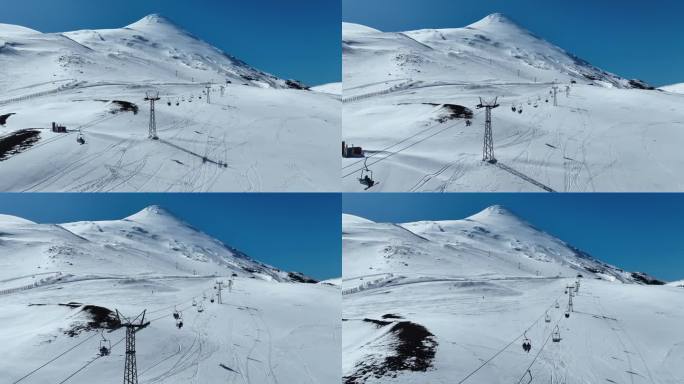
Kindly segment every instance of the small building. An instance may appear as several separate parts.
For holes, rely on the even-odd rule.
[[[350,146],[348,146],[343,140],[342,145],[342,156],[345,158],[361,158],[365,157],[362,147]]]
[[[66,127],[62,125],[52,122],[52,132],[57,133],[66,133],[67,131]]]

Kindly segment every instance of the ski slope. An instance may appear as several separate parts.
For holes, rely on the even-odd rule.
[[[63,33],[43,33],[5,24],[0,25],[0,64],[5,69],[0,76],[0,116],[11,114],[0,128],[0,151],[10,150],[7,154],[0,153],[0,169],[4,176],[0,186],[2,191],[68,191],[72,192],[151,191],[332,191],[338,189],[339,181],[329,171],[340,164],[334,156],[340,124],[340,101],[333,96],[307,90],[298,81],[281,79],[258,70],[202,41],[159,15],[151,15],[122,29],[76,31]],[[159,93],[160,100],[156,104],[157,141],[148,139],[150,107],[145,99],[148,92]],[[20,144],[9,142],[13,135],[27,130],[37,133],[37,140]],[[52,133],[51,122],[66,125],[67,133]],[[83,135],[86,144],[81,145],[75,140]]]
[[[5,383],[119,383],[123,375],[126,334],[109,311],[118,311],[133,318],[145,309],[148,325],[135,334],[139,383],[283,383],[287,382],[318,383],[339,381],[340,359],[339,288],[325,284],[303,284],[298,281],[311,281],[301,274],[282,271],[254,260],[194,229],[159,207],[150,207],[123,220],[100,222],[83,222],[58,225],[40,224],[9,216],[0,216],[0,304],[3,310],[0,316],[0,352],[3,357],[0,368]],[[112,346],[110,356],[99,356],[102,334]],[[222,304],[218,304],[216,281],[223,281]],[[184,324],[179,330],[172,315],[179,310]]]
[[[369,167],[379,184],[368,191],[562,191],[573,192],[612,191],[679,191],[684,184],[679,170],[684,162],[675,149],[675,143],[681,141],[684,115],[682,94],[653,90],[640,80],[628,80],[602,70],[531,33],[500,14],[494,14],[464,28],[436,29],[401,32],[383,32],[357,24],[343,23],[343,138],[347,143],[363,147]],[[485,112],[477,107],[481,97],[486,101],[497,99],[499,106],[492,111],[494,153],[499,165],[482,164]],[[359,191],[365,189],[358,180],[364,167],[363,159],[343,159],[342,179],[344,191]],[[455,113],[453,108],[464,109],[473,115]],[[555,85],[557,89],[555,107],[552,90]]]
[[[632,273],[604,263],[560,240],[535,228],[501,207],[495,206],[463,220],[396,224],[376,223],[350,215],[343,215],[343,374],[345,383],[526,383],[533,382],[556,383],[679,383],[684,375],[680,362],[684,354],[684,333],[679,331],[684,301],[681,288],[665,285],[642,285],[644,274]],[[578,280],[580,285],[573,299],[573,311],[565,318],[570,298],[565,288]],[[528,354],[520,347],[526,335],[531,341],[532,349]],[[555,343],[551,336],[557,324],[561,341]]]
[[[677,93],[681,94],[684,93],[684,83],[677,83],[679,84],[674,84],[666,86],[660,87],[659,89],[669,92],[673,93]]]

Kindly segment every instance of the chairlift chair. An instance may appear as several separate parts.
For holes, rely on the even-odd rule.
[[[180,318],[180,313],[179,311],[175,309],[173,313],[173,318],[177,320]]]
[[[545,316],[545,321],[546,323],[550,323],[551,322],[551,318],[549,314],[548,315],[548,311]]]
[[[570,316],[570,313],[569,308],[567,311],[566,309],[565,316],[567,318],[571,317]]]
[[[103,331],[101,331],[101,335],[102,339],[100,340],[99,349],[100,356],[108,356],[111,352],[111,341],[106,338],[105,337]]]
[[[200,302],[198,306],[197,307],[197,312],[203,312],[204,310],[202,303]]]
[[[560,342],[561,340],[561,338],[558,325],[557,324],[554,331],[552,334],[552,341],[555,342]]]
[[[522,347],[525,352],[529,353],[532,347],[531,342],[531,341],[526,335],[526,331],[524,334],[524,338],[522,343]]]
[[[559,308],[559,304],[557,300],[555,303],[555,308]]]
[[[359,178],[359,181],[361,184],[366,186],[365,190],[367,190],[371,188],[378,183],[373,179],[373,172],[368,168],[367,163],[366,164],[368,158],[364,158],[364,166],[361,171],[361,174]]]
[[[192,301],[192,306],[197,306],[197,302],[194,297]]]
[[[183,327],[183,323],[182,319],[180,319],[176,321],[176,326],[179,330],[180,329]]]

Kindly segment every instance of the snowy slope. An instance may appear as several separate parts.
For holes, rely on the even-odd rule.
[[[364,147],[370,168],[379,184],[370,191],[647,191],[678,190],[684,181],[675,169],[683,165],[681,157],[672,152],[671,139],[680,140],[682,120],[681,95],[655,91],[642,81],[625,79],[600,69],[533,34],[500,14],[494,14],[464,28],[422,30],[402,32],[383,32],[355,24],[343,23],[343,140]],[[501,166],[482,164],[484,112],[476,108],[481,96],[487,100],[497,97],[500,107],[493,111],[494,153]],[[364,163],[356,159],[343,159],[343,189],[356,192],[363,188],[357,180]],[[556,84],[558,105],[553,107],[552,87]],[[472,126],[466,126],[466,120],[472,120]]]
[[[118,383],[123,375],[124,354],[123,331],[109,312],[117,309],[127,315],[136,315],[146,308],[149,325],[137,333],[137,361],[140,383],[293,382],[317,383],[338,381],[340,359],[339,288],[328,285],[296,283],[303,275],[290,274],[258,262],[194,229],[158,207],[151,207],[120,221],[70,223],[61,225],[38,224],[8,216],[0,216],[0,304],[3,309],[0,319],[0,352],[4,357],[0,367],[7,382],[33,383],[66,380],[70,383]],[[111,356],[98,357],[101,327],[113,347]],[[218,305],[215,281],[224,281],[223,303]],[[182,312],[184,326],[179,330],[172,316],[174,308]]]
[[[0,76],[3,95],[0,101],[0,116],[12,114],[0,127],[0,165],[6,176],[0,186],[1,190],[90,191],[163,191],[336,190],[338,182],[328,173],[337,163],[330,151],[335,148],[340,121],[338,100],[307,90],[298,81],[281,79],[258,70],[204,42],[159,15],[151,15],[124,28],[107,30],[89,30],[46,34],[4,24],[0,29],[0,65],[5,69]],[[149,103],[144,100],[148,91],[159,93],[161,99],[157,104],[157,129],[160,141],[148,140]],[[22,144],[10,140],[17,132],[28,129],[36,131],[39,139]],[[67,126],[68,134],[54,134],[48,129],[53,121]],[[76,143],[78,132],[84,135],[86,146]],[[210,99],[207,104],[207,85]]]
[[[336,83],[330,83],[312,87],[311,86],[311,90],[323,93],[331,94],[332,95],[341,96],[342,94],[342,85],[341,81]]]
[[[674,84],[666,86],[660,87],[659,89],[663,90],[668,92],[681,94],[684,93],[684,83],[677,83],[679,84]]]
[[[532,226],[501,207],[494,206],[463,220],[396,224],[377,223],[349,215],[343,217],[343,371],[346,383],[404,383],[427,382],[488,383],[518,382],[530,366],[533,382],[596,382],[677,383],[684,372],[676,362],[684,356],[684,334],[676,330],[684,315],[681,309],[684,298],[675,287],[647,285],[638,276],[601,262],[566,243]],[[574,283],[581,274],[579,291],[573,299],[574,310],[567,319],[563,316],[569,300],[565,287]],[[528,355],[520,348],[525,330],[534,348]],[[547,341],[557,323],[561,332],[562,342]],[[550,322],[544,322],[548,310]]]

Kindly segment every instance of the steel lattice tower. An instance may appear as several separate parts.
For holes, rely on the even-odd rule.
[[[123,384],[138,384],[136,356],[136,350],[135,333],[141,328],[145,326],[144,319],[146,310],[137,316],[132,321],[122,315],[117,310],[116,313],[121,325],[126,328],[126,354]]]
[[[482,161],[485,161],[493,164],[497,161],[494,156],[493,143],[492,125],[491,114],[491,110],[499,106],[497,102],[498,98],[494,98],[492,101],[484,102],[480,97],[480,104],[477,105],[477,108],[485,108],[486,110],[485,130],[484,134],[483,157]]]
[[[155,104],[156,101],[160,100],[158,92],[147,92],[145,100],[150,102],[150,110],[149,131],[148,138],[154,140],[158,140],[157,132],[156,127]]]
[[[222,287],[224,283],[221,281],[217,281],[216,283],[218,287],[218,301],[217,299],[218,304],[222,304],[222,291],[223,287]]]
[[[553,92],[554,106],[558,106],[557,99],[558,86],[554,84],[552,88]]]
[[[206,95],[207,103],[210,104],[210,96],[211,88],[211,84],[210,84],[206,86]]]

